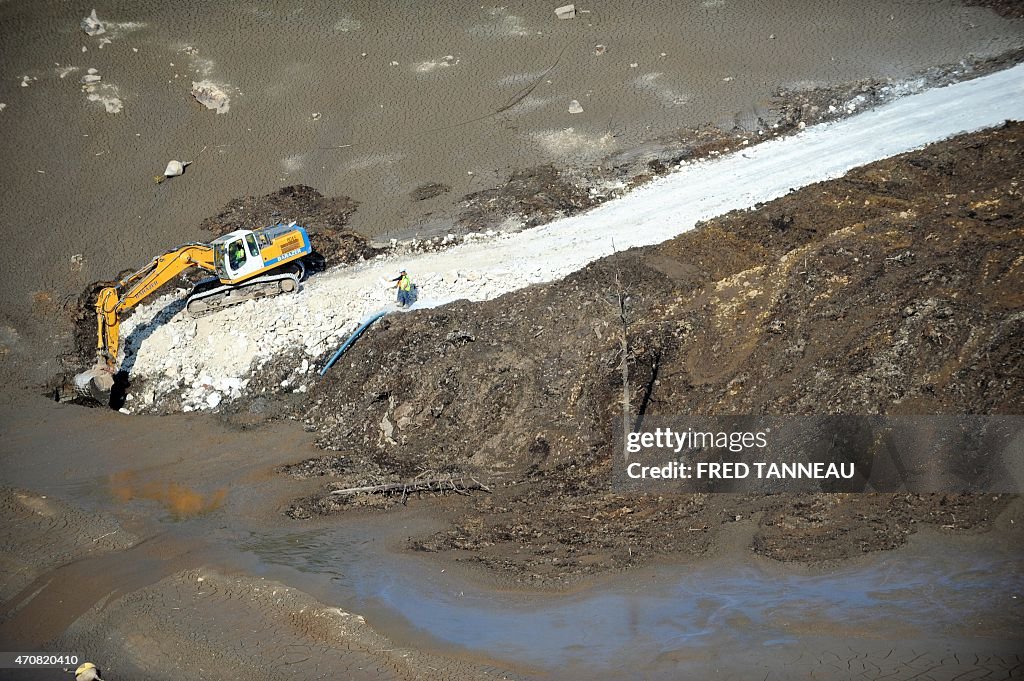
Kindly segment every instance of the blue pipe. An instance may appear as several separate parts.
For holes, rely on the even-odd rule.
[[[386,314],[386,311],[380,311],[372,316],[356,329],[344,343],[320,370],[318,375],[323,376],[337,360],[354,342],[362,333],[362,332],[376,321]]]

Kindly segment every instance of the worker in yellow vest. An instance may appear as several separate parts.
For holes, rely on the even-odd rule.
[[[391,281],[396,282],[396,287],[398,291],[397,300],[399,307],[409,307],[412,303],[412,293],[413,285],[411,279],[403,268],[400,272],[398,277]]]

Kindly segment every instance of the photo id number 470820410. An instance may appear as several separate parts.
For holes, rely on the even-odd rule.
[[[63,668],[77,665],[82,657],[76,654],[70,653],[28,652],[1,652],[0,657],[0,669],[35,668]]]

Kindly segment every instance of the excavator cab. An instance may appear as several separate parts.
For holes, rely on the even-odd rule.
[[[225,284],[234,283],[248,278],[265,270],[266,266],[255,234],[248,230],[237,230],[217,239],[212,243],[217,276]]]

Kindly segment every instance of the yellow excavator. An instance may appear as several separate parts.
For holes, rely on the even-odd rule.
[[[142,268],[99,292],[96,303],[97,325],[97,361],[95,366],[75,377],[75,392],[108,404],[119,366],[118,354],[120,347],[119,327],[123,316],[166,283],[187,269],[197,267],[215,274],[195,284],[186,301],[187,313],[196,316],[255,298],[297,291],[305,273],[303,258],[311,254],[312,248],[306,229],[294,223],[277,225],[255,230],[237,230],[224,235],[207,244],[189,243],[158,256]]]

